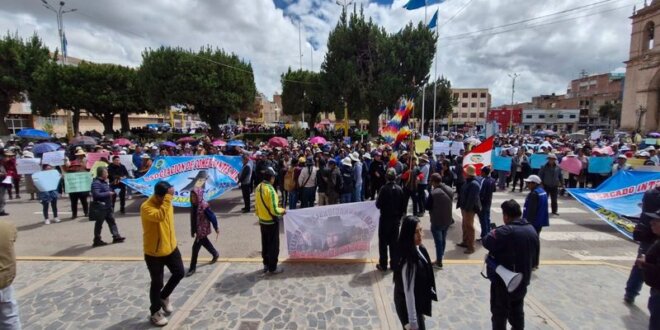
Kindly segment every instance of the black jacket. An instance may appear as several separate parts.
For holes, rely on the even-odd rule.
[[[417,312],[428,316],[432,316],[432,301],[438,301],[434,275],[430,257],[424,246],[419,246],[420,251],[426,260],[418,260],[415,271],[414,284],[415,307]],[[405,297],[403,279],[402,267],[398,267],[394,271],[393,277],[394,283],[394,299],[405,303]]]
[[[656,290],[660,290],[660,239],[658,239],[651,246],[647,251],[646,258],[646,262],[644,263],[643,270],[644,282],[651,287]]]
[[[380,216],[381,222],[387,220],[398,223],[407,210],[407,201],[404,197],[404,193],[401,187],[391,180],[381,188],[376,201],[376,206],[380,211],[381,215]]]
[[[652,233],[649,222],[649,217],[644,213],[653,213],[660,209],[660,186],[658,186],[653,189],[646,191],[643,196],[642,201],[642,211],[639,222],[636,226],[633,233],[633,237],[635,240],[640,242],[640,248],[642,252],[647,250],[657,237]]]
[[[128,177],[128,172],[126,168],[123,164],[116,165],[111,163],[112,164],[109,164],[107,169],[108,171],[108,176],[110,184],[114,184],[122,177]]]
[[[482,208],[480,196],[480,185],[478,181],[474,178],[469,178],[462,186],[458,196],[457,207],[461,209],[470,212],[480,212]]]
[[[523,281],[516,291],[510,293],[513,295],[524,293],[526,288],[530,281],[534,257],[537,253],[540,247],[539,238],[534,227],[523,219],[517,219],[508,224],[491,231],[482,241],[484,247],[489,251],[489,255],[493,257],[498,264],[503,266],[512,271],[522,273],[523,275]],[[504,285],[503,280],[495,273],[494,269],[488,268],[488,276],[491,281]]]

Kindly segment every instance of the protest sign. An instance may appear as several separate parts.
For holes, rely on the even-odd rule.
[[[59,151],[47,152],[42,155],[42,164],[48,164],[54,166],[60,166],[65,164],[65,151],[63,150],[57,150]]]
[[[202,187],[204,191],[204,199],[209,201],[219,197],[227,191],[236,187],[239,174],[242,167],[241,157],[233,156],[211,156],[157,157],[151,167],[142,177],[135,179],[123,179],[122,182],[143,194],[149,196],[153,194],[155,185],[160,181],[166,181],[174,187],[175,193],[173,200],[173,205],[179,207],[190,207],[190,192],[196,187]]]
[[[463,142],[459,142],[453,141],[450,148],[451,155],[460,155],[460,151],[463,150],[465,150],[465,147]]]
[[[132,171],[137,170],[137,169],[134,164],[133,161],[132,155],[120,155],[120,161],[122,165],[124,165],[129,172]]]
[[[95,163],[103,158],[105,158],[109,161],[110,161],[109,156],[110,154],[106,152],[102,152],[100,153],[87,153],[86,157],[87,163],[86,165],[87,169],[91,169]]]
[[[17,173],[22,175],[27,174],[31,174],[37,172],[41,170],[41,159],[39,158],[20,158],[22,159],[17,159]]]
[[[374,200],[366,202],[354,203],[291,210],[287,211],[284,217],[285,234],[289,257],[293,259],[319,259],[364,258],[368,257],[372,239],[377,230],[380,212],[375,206]]]
[[[632,168],[636,168],[644,165],[645,161],[645,159],[637,158],[631,158],[627,159],[626,163],[632,167]]]
[[[636,218],[640,216],[641,212],[641,203],[644,192],[651,189],[660,184],[660,172],[630,171],[618,171],[617,173],[599,185],[596,189],[576,188],[567,189],[569,193],[590,210],[603,220],[630,239],[632,239],[632,233],[636,223],[626,218]]]
[[[609,157],[589,157],[588,172],[591,173],[596,173],[600,174],[612,172],[613,158]]]
[[[418,155],[419,154],[425,153],[426,149],[429,149],[430,147],[430,141],[427,136],[427,139],[419,139],[414,141],[415,145],[415,151]]]
[[[35,186],[40,192],[44,192],[56,190],[59,184],[61,176],[57,170],[47,170],[45,171],[40,171],[32,174],[32,179]]]
[[[652,146],[655,146],[657,142],[657,139],[653,138],[647,138],[644,140],[645,144]]]
[[[91,173],[87,172],[72,172],[64,174],[64,181],[66,193],[87,192],[91,190],[92,177]]]
[[[505,157],[493,155],[492,164],[493,162],[493,169],[495,170],[511,172],[512,158],[510,157]]]
[[[450,146],[451,146],[450,142],[434,142],[433,147],[433,152],[436,156],[437,155],[443,154],[447,156],[450,154]]]
[[[600,138],[602,134],[600,130],[596,130],[596,131],[591,132],[590,136],[590,140],[596,140]]]
[[[540,169],[542,166],[546,164],[547,160],[547,154],[532,154],[530,158],[530,165],[532,169]]]
[[[582,164],[580,160],[575,157],[564,157],[559,165],[560,168],[572,174],[579,175],[581,171],[582,167]]]

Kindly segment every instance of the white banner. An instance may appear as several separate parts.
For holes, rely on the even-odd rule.
[[[296,259],[341,259],[364,258],[368,256],[372,238],[377,231],[380,212],[376,207],[374,201],[334,205],[292,210],[288,210],[284,218],[284,226],[289,258]]]
[[[42,159],[42,164],[48,164],[54,166],[60,166],[65,164],[65,151],[63,150],[57,150],[59,151],[48,152],[43,154]]]
[[[22,158],[17,160],[17,173],[22,175],[25,174],[32,174],[37,172],[41,170],[41,158]]]

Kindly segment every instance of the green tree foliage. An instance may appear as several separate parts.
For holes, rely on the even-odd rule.
[[[458,100],[453,95],[451,88],[451,83],[448,79],[441,77],[435,82],[431,82],[426,86],[425,99],[424,101],[426,114],[425,123],[424,127],[430,127],[429,123],[433,118],[434,94],[435,85],[437,84],[437,97],[435,101],[436,107],[436,119],[439,120],[448,117],[452,112],[453,108],[458,104]],[[415,99],[415,111],[421,113],[422,105],[422,94],[420,90]]]
[[[330,106],[339,116],[343,118],[343,100],[348,104],[350,116],[356,119],[369,118],[371,135],[377,134],[378,124],[377,117],[388,107],[393,108],[401,96],[415,96],[420,87],[425,83],[431,64],[437,38],[434,33],[421,23],[414,25],[410,23],[400,31],[394,34],[389,34],[370,20],[366,20],[361,9],[358,14],[355,9],[349,16],[344,11],[335,29],[330,33],[328,41],[328,51],[322,65],[322,82]]]
[[[303,110],[305,114],[305,119],[310,127],[313,127],[315,121],[318,115],[323,109],[327,103],[321,83],[321,74],[305,70],[300,70],[292,71],[290,67],[287,72],[281,76],[282,90],[282,107],[287,115],[302,115]]]
[[[0,42],[0,135],[7,135],[10,133],[4,120],[9,112],[12,103],[17,102],[23,102],[30,89],[33,84],[32,75],[40,66],[48,61],[49,55],[48,49],[44,46],[39,38],[35,35],[29,39],[24,40],[16,35],[7,34]]]
[[[143,63],[139,71],[139,82],[143,87],[149,103],[154,107],[165,109],[173,105],[184,105],[188,111],[197,113],[203,121],[209,124],[214,135],[219,135],[219,125],[230,117],[253,107],[256,91],[251,64],[245,62],[235,55],[209,47],[203,48],[197,53],[179,48],[162,47],[155,50],[146,50],[143,54]]]
[[[619,122],[621,117],[621,113],[622,105],[623,104],[619,103],[614,104],[608,101],[606,103],[602,105],[599,109],[599,115],[602,117]]]

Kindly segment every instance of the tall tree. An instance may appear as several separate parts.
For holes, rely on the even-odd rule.
[[[433,120],[434,92],[435,87],[437,83],[437,97],[435,102],[436,108],[436,120],[439,120],[448,116],[451,115],[453,108],[457,105],[458,101],[453,95],[451,88],[451,83],[448,79],[441,77],[436,82],[432,82],[427,85],[425,95],[426,95],[424,104],[426,110],[425,127],[429,127],[430,120]],[[415,99],[415,108],[419,110],[422,108],[422,94],[420,91]]]
[[[249,111],[254,105],[256,90],[251,64],[243,61],[236,55],[208,47],[203,48],[197,53],[179,48],[162,47],[155,50],[148,49],[143,54],[143,63],[139,72],[139,80],[145,91],[149,103],[156,107],[165,108],[174,105],[184,105],[189,111],[197,113],[211,128],[212,134],[220,135],[219,125],[230,117],[241,111]]]
[[[24,40],[16,35],[7,34],[4,38],[0,40],[0,135],[9,135],[9,130],[4,120],[9,112],[12,103],[25,101],[25,99],[33,82],[32,75],[38,67],[47,62],[49,57],[49,51],[35,34],[30,39]]]
[[[287,72],[281,76],[282,90],[282,105],[284,112],[289,115],[302,115],[303,111],[309,127],[313,126],[318,115],[327,103],[321,83],[321,74],[305,70],[300,70],[292,71],[290,67]]]

